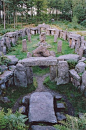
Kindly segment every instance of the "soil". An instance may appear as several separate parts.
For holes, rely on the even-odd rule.
[[[67,99],[66,95],[62,95],[58,93],[60,92],[56,92],[48,88],[44,85],[43,84],[44,79],[48,76],[50,75],[48,74],[44,74],[46,75],[40,76],[34,75],[34,77],[36,77],[38,85],[38,86],[34,92],[45,92],[49,92],[54,96],[61,95],[66,105],[67,109],[66,114],[73,116],[74,116],[74,109],[72,105],[68,99]],[[17,100],[12,109],[13,113],[16,112],[16,109],[17,111],[20,105],[20,102],[24,96],[26,96],[30,97],[30,96],[33,92],[31,93],[30,93],[26,95],[24,95],[17,99]]]

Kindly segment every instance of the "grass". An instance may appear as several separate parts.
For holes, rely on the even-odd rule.
[[[29,87],[16,87],[14,86],[6,88],[6,93],[3,95],[9,98],[7,99],[10,99],[10,101],[11,102],[7,103],[0,102],[0,107],[1,105],[2,109],[3,107],[6,112],[8,108],[12,108],[14,104],[19,97],[27,94],[30,93],[35,90],[35,87],[32,85],[27,86]]]
[[[33,34],[31,37],[31,42],[29,42],[27,36],[23,37],[26,38],[27,42],[27,52],[26,52],[22,52],[22,39],[19,39],[18,42],[17,46],[11,48],[11,49],[8,53],[8,55],[14,55],[19,59],[21,59],[26,58],[27,54],[28,51],[29,52],[33,53],[31,52],[38,47],[36,45],[39,41],[39,35],[38,34],[34,36]],[[62,40],[63,44],[62,45],[62,53],[57,53],[57,43],[54,43],[54,36],[46,36],[46,42],[51,45],[51,48],[48,50],[52,51],[51,50],[55,52],[56,53],[56,57],[60,56],[61,55],[67,54],[74,53],[74,49],[71,49],[69,46],[68,41],[64,41],[63,39],[58,38],[58,40]]]
[[[69,100],[73,106],[75,110],[75,116],[77,116],[79,112],[84,113],[86,113],[86,99],[83,95],[83,93],[82,93],[74,86],[70,83],[63,85],[58,85],[57,87],[56,82],[52,82],[48,76],[44,81],[44,84],[51,89],[56,91],[64,95],[66,95]]]

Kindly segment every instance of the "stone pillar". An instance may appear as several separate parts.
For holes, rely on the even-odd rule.
[[[57,75],[58,73],[57,78],[57,85],[64,84],[68,83],[69,81],[69,67],[67,61],[59,61],[58,63],[58,67],[57,72],[58,70]]]
[[[29,32],[28,37],[28,41],[31,42],[31,34]]]
[[[25,52],[27,51],[27,46],[26,39],[23,39],[22,42],[22,51]]]
[[[72,41],[71,48],[74,49],[75,47],[75,40],[73,38]]]
[[[83,53],[83,47],[80,47],[79,50],[79,55],[80,59],[82,59]]]
[[[26,87],[27,87],[27,81],[26,70],[24,66],[21,64],[19,62],[16,66],[16,68],[14,72],[14,80],[15,86]]]
[[[33,71],[32,67],[25,67],[26,69],[27,82],[27,84],[32,84],[33,82]]]
[[[58,35],[56,33],[54,36],[54,42],[57,42]]]
[[[55,79],[57,76],[57,66],[50,66],[50,80],[55,80]]]
[[[44,32],[42,32],[40,36],[40,42],[43,43],[41,42],[45,43],[46,37],[46,33]]]
[[[6,46],[10,51],[11,46],[10,42],[10,38],[8,37],[6,37]]]
[[[3,54],[6,55],[6,46],[3,46]]]
[[[79,54],[79,44],[77,42],[75,45],[75,53]]]
[[[58,44],[57,51],[58,53],[62,52],[62,41],[60,40],[59,39]]]

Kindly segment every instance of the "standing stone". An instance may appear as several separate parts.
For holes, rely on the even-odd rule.
[[[60,40],[59,39],[58,44],[57,51],[58,53],[62,52],[62,41]]]
[[[44,32],[42,32],[40,36],[40,42],[43,43],[41,42],[45,43],[46,37],[46,33]]]
[[[79,50],[79,56],[81,60],[83,56],[83,47],[80,47]]]
[[[31,34],[29,32],[28,37],[28,41],[31,42]]]
[[[54,42],[57,42],[58,35],[56,33],[54,36]]]
[[[22,42],[22,51],[25,52],[27,51],[27,46],[26,39],[23,39]]]
[[[50,78],[51,80],[55,80],[55,79],[57,75],[57,66],[50,66]]]
[[[84,62],[80,62],[75,66],[75,71],[76,69],[77,73],[83,73],[85,70],[85,66],[86,66]]]
[[[35,121],[35,123],[39,122],[48,123],[53,123],[53,124],[57,123],[57,120],[55,115],[54,106],[53,102],[54,102],[53,96],[48,92],[36,92],[32,94],[30,98],[29,112],[28,117],[29,115],[29,121],[30,123],[34,123]]]
[[[77,42],[75,45],[75,53],[79,54],[79,44]]]
[[[4,46],[3,49],[3,54],[6,55],[6,46]]]
[[[75,40],[73,38],[72,41],[71,48],[74,49],[75,45]]]
[[[32,57],[32,54],[29,52],[27,52],[27,58]]]
[[[6,37],[6,46],[10,51],[11,46],[10,42],[10,38],[8,37]]]
[[[67,31],[64,31],[63,34],[63,39],[66,40],[67,40]]]
[[[27,82],[26,71],[23,65],[19,63],[16,65],[16,68],[14,72],[14,80],[15,86],[26,87],[27,87]]]
[[[12,41],[13,46],[17,45],[16,44],[16,40],[13,36]]]
[[[72,38],[69,38],[69,47],[71,47],[72,43]]]
[[[33,82],[33,72],[32,67],[26,67],[26,71],[27,79],[27,84],[32,84]]]
[[[69,81],[69,67],[67,61],[59,61],[58,64],[58,70],[57,75],[58,73],[57,78],[57,85],[64,84],[68,83]]]

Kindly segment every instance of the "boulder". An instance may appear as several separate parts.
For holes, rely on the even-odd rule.
[[[57,81],[57,85],[64,84],[68,83],[69,81],[69,67],[67,61],[59,61],[58,64],[57,75],[57,79],[56,79]]]
[[[8,64],[9,65],[16,65],[18,62],[18,57],[17,59],[15,55],[4,55],[10,60]]]
[[[54,100],[52,95],[48,92],[36,92],[32,94],[30,98],[29,112],[28,116],[30,124],[31,123],[35,123],[34,122],[38,123],[42,122],[40,123],[50,123],[54,124],[58,122],[57,121],[54,110],[54,103],[53,105]]]
[[[86,70],[85,69],[86,64],[84,62],[80,62],[75,66],[75,71],[76,69],[77,73],[82,73]]]
[[[26,71],[25,67],[21,64],[18,63],[16,66],[16,68],[14,72],[14,80],[15,86],[27,87],[27,80]]]
[[[66,116],[62,113],[58,112],[56,113],[57,117],[58,122],[59,121],[66,120]]]
[[[81,89],[82,91],[86,90],[86,70],[82,75],[82,80]]]

